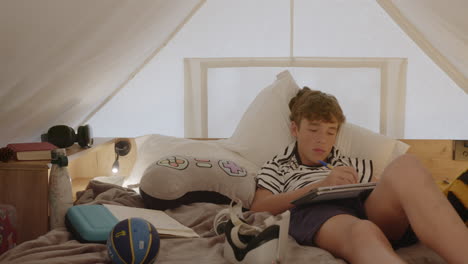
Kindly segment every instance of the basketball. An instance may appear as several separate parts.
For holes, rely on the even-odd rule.
[[[141,218],[128,218],[117,223],[113,228],[107,240],[107,246],[110,258],[114,264],[149,264],[155,261],[159,251],[160,243],[159,235],[155,227],[147,221]]]

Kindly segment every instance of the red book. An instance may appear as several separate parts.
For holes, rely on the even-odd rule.
[[[8,144],[7,147],[14,151],[14,158],[19,161],[36,160],[51,160],[51,150],[56,149],[58,147],[48,142],[34,142],[32,143],[18,143]]]

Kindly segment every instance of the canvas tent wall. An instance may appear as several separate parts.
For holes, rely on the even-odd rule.
[[[417,7],[438,1],[413,1],[408,8],[407,1],[337,0],[281,0],[203,1],[171,0],[113,1],[4,0],[0,2],[0,28],[3,41],[0,50],[2,65],[0,79],[1,88],[0,99],[1,145],[13,142],[37,140],[51,125],[65,124],[75,127],[85,122],[92,124],[96,136],[134,136],[150,133],[184,136],[184,58],[263,57],[385,57],[408,58],[404,128],[404,138],[466,138],[468,105],[466,90],[467,20],[458,11],[466,8],[466,2],[459,0],[445,1],[444,9],[452,7],[452,13],[445,10]],[[407,35],[399,26],[402,22],[393,22],[391,8],[396,8],[418,31],[428,43],[433,40],[422,28],[427,23],[419,17],[439,18],[430,22],[445,26],[440,31],[446,33],[442,39],[447,40],[454,36],[454,44],[444,51],[438,49],[443,43],[431,44],[454,68],[444,68],[443,63],[432,60],[435,55],[420,47],[416,37]],[[449,72],[454,69],[459,72],[458,79]],[[254,94],[244,96],[250,101]],[[239,109],[235,115],[240,116],[243,109]],[[445,55],[453,50],[456,55]]]
[[[46,132],[49,127],[56,124],[66,124],[76,128],[85,118],[135,72],[152,53],[162,48],[170,37],[202,2],[197,0],[148,0],[136,1],[92,0],[77,1],[45,0],[35,1],[21,0],[0,0],[1,64],[0,78],[1,88],[0,98],[1,108],[0,118],[1,128],[1,145],[12,142],[38,140],[40,134]]]

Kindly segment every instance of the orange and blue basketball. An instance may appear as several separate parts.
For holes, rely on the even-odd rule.
[[[117,223],[112,230],[107,241],[107,246],[110,258],[114,264],[128,264],[132,263],[137,264],[149,264],[155,261],[159,251],[160,243],[159,235],[155,227],[147,221],[141,218],[128,218]]]

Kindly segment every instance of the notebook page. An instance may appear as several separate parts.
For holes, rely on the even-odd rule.
[[[132,217],[137,217],[142,218],[146,220],[155,226],[159,234],[162,235],[186,237],[198,237],[200,236],[190,228],[181,224],[179,222],[162,211],[142,208],[137,208],[124,206],[114,205],[105,204],[104,206],[120,221]]]

